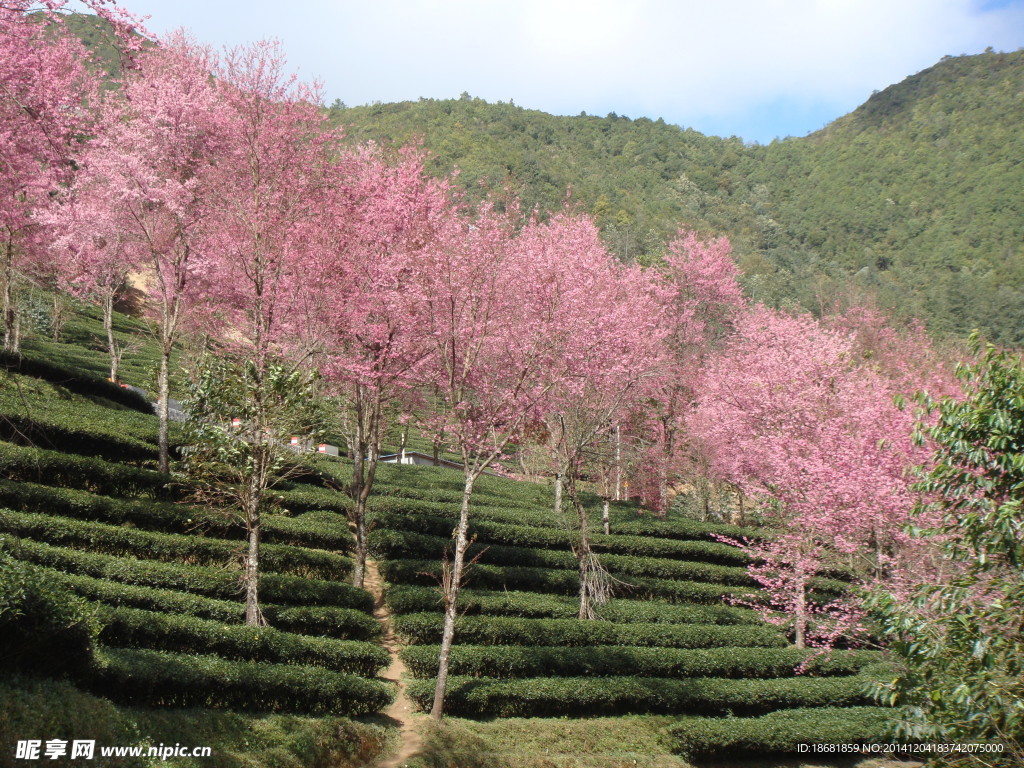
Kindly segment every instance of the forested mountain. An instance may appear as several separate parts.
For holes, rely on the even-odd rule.
[[[402,143],[419,139],[432,154],[432,171],[444,175],[459,167],[458,182],[478,196],[485,187],[511,187],[527,204],[547,211],[562,206],[570,189],[572,203],[595,215],[609,244],[625,259],[655,259],[667,235],[680,225],[731,238],[750,296],[771,304],[799,303],[812,309],[846,291],[872,291],[890,308],[926,319],[933,331],[960,335],[979,326],[1001,343],[1024,344],[1024,51],[945,58],[933,67],[871,96],[861,107],[811,136],[776,141],[767,146],[747,145],[739,138],[721,139],[645,118],[633,120],[618,115],[561,117],[470,97],[346,108],[336,103],[331,112],[352,139]]]

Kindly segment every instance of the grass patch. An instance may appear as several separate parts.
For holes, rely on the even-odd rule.
[[[60,760],[59,765],[80,768],[145,768],[154,762],[145,758],[122,757],[103,760],[98,755],[99,746],[141,746],[145,748],[158,745],[209,746],[212,750],[211,757],[169,760],[166,764],[178,768],[358,768],[373,762],[388,747],[389,731],[382,726],[339,717],[312,717],[278,714],[257,715],[201,709],[157,710],[121,706],[82,691],[67,682],[13,678],[0,680],[0,768],[14,768],[27,762],[14,759],[14,744],[24,739],[96,740],[97,754],[92,760]]]

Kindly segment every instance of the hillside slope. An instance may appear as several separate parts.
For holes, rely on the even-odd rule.
[[[548,489],[529,483],[514,484],[500,478],[482,478],[470,525],[476,540],[468,556],[478,556],[462,592],[445,707],[450,718],[445,729],[428,732],[424,753],[410,765],[510,766],[685,766],[692,759],[796,754],[799,744],[866,742],[882,739],[888,712],[869,705],[865,683],[880,671],[877,651],[834,651],[829,655],[792,648],[777,628],[763,623],[758,612],[722,601],[729,595],[756,597],[743,553],[714,539],[717,534],[759,536],[759,531],[684,519],[650,519],[624,503],[614,511],[611,536],[593,530],[593,546],[616,581],[616,598],[599,609],[599,621],[577,620],[578,570],[571,549],[571,524],[551,511]],[[408,645],[401,655],[414,678],[408,694],[425,711],[432,701],[442,622],[436,585],[458,507],[460,476],[449,469],[388,466],[379,479],[381,495],[373,502],[371,548],[390,587],[386,593],[395,631]],[[815,587],[825,593],[844,585],[823,579]]]
[[[864,105],[814,135],[754,147],[646,119],[632,120],[618,115],[561,117],[469,97],[332,109],[335,122],[346,127],[351,139],[404,143],[419,138],[433,155],[432,169],[443,176],[460,167],[459,182],[476,195],[484,178],[493,186],[511,185],[529,206],[557,210],[571,188],[571,200],[596,216],[610,245],[624,258],[652,258],[664,238],[680,224],[710,234],[728,234],[746,274],[746,289],[755,299],[778,305],[794,301],[812,309],[842,286],[877,292],[886,306],[923,318],[939,333],[963,334],[977,325],[1004,343],[1024,343],[1024,84],[1024,51],[949,58],[871,97]]]
[[[974,327],[986,328],[1003,342],[1019,345],[1024,339],[1024,78],[1024,50],[1013,54],[989,54],[948,59],[871,97],[865,104],[813,136],[757,149],[763,166],[752,177],[768,186],[780,229],[780,241],[802,250],[807,259],[816,256],[844,274],[856,274],[860,284],[877,289],[888,304],[928,319],[936,331],[961,334]]]
[[[210,746],[211,757],[168,759],[167,765],[227,768],[274,766],[355,766],[367,764],[394,740],[395,725],[379,716],[394,690],[376,676],[388,662],[368,592],[349,586],[351,534],[346,523],[347,497],[324,486],[325,471],[342,483],[352,470],[347,461],[314,457],[317,470],[274,490],[278,504],[263,516],[261,595],[270,627],[245,627],[238,579],[244,530],[229,513],[192,504],[156,470],[155,421],[145,400],[90,373],[102,369],[103,355],[88,348],[96,318],[78,314],[65,328],[66,343],[30,339],[24,359],[5,358],[0,378],[0,766],[16,765],[14,743],[24,739],[95,739],[98,747]],[[576,620],[577,575],[566,524],[551,513],[550,488],[488,475],[479,480],[473,508],[474,557],[452,660],[447,727],[426,732],[420,765],[597,766],[686,766],[683,757],[792,753],[799,742],[880,740],[887,712],[868,705],[863,688],[880,656],[874,651],[838,651],[828,658],[794,648],[754,611],[725,604],[728,595],[756,596],[743,553],[714,539],[715,534],[759,536],[759,532],[683,519],[653,521],[625,502],[614,509],[612,535],[593,532],[594,547],[618,583],[618,597],[600,609],[601,621]],[[430,701],[440,625],[435,580],[460,502],[461,476],[451,469],[384,466],[372,508],[372,550],[387,581],[393,631],[404,641],[409,696],[422,707]],[[517,746],[526,736],[562,741],[558,758]],[[145,354],[124,368],[140,384],[147,366]],[[123,317],[117,323],[123,341],[142,326]],[[844,588],[841,582],[822,580],[815,587],[825,592]],[[142,756],[119,764],[147,765]]]
[[[82,344],[30,340],[25,358],[3,357],[0,369],[0,766],[15,765],[15,743],[24,740],[93,740],[99,765],[103,747],[148,748],[168,744],[211,748],[212,758],[168,761],[178,766],[358,766],[382,751],[388,740],[387,729],[350,718],[380,711],[392,697],[392,687],[376,678],[390,657],[381,646],[370,595],[347,584],[351,563],[344,497],[311,484],[280,490],[281,504],[267,516],[264,529],[262,597],[270,627],[246,627],[238,588],[244,532],[230,513],[186,503],[179,488],[155,470],[157,421],[146,400],[89,372],[103,367],[103,355],[90,349],[96,321],[79,315],[64,327],[65,338]],[[133,356],[124,373],[142,384],[152,361]],[[121,342],[142,331],[140,322],[118,319]],[[148,765],[151,761],[128,754],[117,765]],[[62,764],[92,765],[83,758]]]

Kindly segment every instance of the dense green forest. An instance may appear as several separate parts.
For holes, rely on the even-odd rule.
[[[861,107],[812,135],[759,145],[705,135],[655,120],[610,115],[559,117],[505,103],[491,104],[463,93],[462,98],[352,107],[336,103],[331,113],[353,141],[420,142],[432,154],[431,171],[445,176],[458,166],[458,182],[476,196],[488,189],[512,188],[528,206],[555,211],[567,200],[596,216],[609,245],[624,259],[656,259],[663,242],[679,225],[731,239],[750,297],[772,305],[799,304],[813,310],[849,292],[869,292],[900,315],[922,317],[936,333],[961,335],[978,326],[1000,343],[1024,344],[1024,102],[1024,51],[945,58],[933,67],[871,96]]]

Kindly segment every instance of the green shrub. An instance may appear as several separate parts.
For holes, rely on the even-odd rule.
[[[861,754],[853,751],[841,752],[837,745],[885,744],[892,740],[886,735],[888,725],[893,716],[893,710],[877,707],[839,707],[782,710],[754,718],[718,718],[696,717],[685,719],[669,729],[674,751],[689,760],[800,753],[800,745],[836,745],[837,749],[822,753],[808,752],[816,762]]]
[[[88,603],[66,591],[47,579],[38,568],[16,559],[4,547],[5,542],[0,542],[0,659],[4,668],[34,674],[57,676],[78,671],[90,663],[96,634],[99,626]]]
[[[243,539],[245,534],[244,528],[234,515],[216,510],[177,503],[113,498],[72,489],[0,480],[0,505],[19,511],[29,511],[119,525],[127,524],[148,530],[173,533],[206,533],[220,538]],[[343,551],[350,547],[352,538],[344,519],[329,512],[313,512],[296,518],[267,514],[262,517],[262,536],[264,542]]]
[[[718,542],[706,541],[683,541],[649,538],[638,536],[591,534],[591,544],[595,551],[623,555],[690,560],[730,565],[746,565],[750,558],[738,548]],[[480,542],[514,546],[553,549],[567,549],[572,541],[570,534],[563,528],[493,522],[489,520],[473,519],[470,524],[470,533],[477,536]],[[457,515],[454,510],[448,515],[429,514],[403,515],[381,512],[372,513],[370,518],[380,528],[408,531],[449,538]]]
[[[139,728],[153,745],[181,743],[185,735],[192,744],[212,746],[211,757],[188,759],[172,759],[166,764],[175,768],[364,768],[375,763],[389,747],[394,730],[377,722],[362,722],[340,716],[250,713],[207,709],[130,708]],[[119,761],[110,768],[122,768]],[[87,763],[80,768],[94,768]]]
[[[454,484],[458,486],[449,489],[417,487],[413,484],[424,480],[424,468],[418,466],[411,474],[405,471],[407,466],[396,470],[402,473],[402,477],[395,479],[405,482],[391,482],[385,477],[375,485],[378,502],[386,498],[407,509],[448,508],[458,508],[462,500],[462,479],[460,475],[447,470],[441,470],[449,479],[458,478]],[[493,508],[522,510],[535,513],[538,509],[537,499],[516,498],[515,491],[522,490],[521,485],[509,480],[500,491],[483,489],[484,482],[475,488],[473,496],[473,510]]]
[[[146,495],[152,497],[167,495],[165,488],[169,478],[155,471],[110,463],[97,458],[21,446],[0,441],[0,475],[9,479],[76,488],[105,495],[135,497]]]
[[[866,651],[833,651],[827,656],[816,651],[787,648],[726,648],[696,649],[614,646],[574,647],[515,646],[472,646],[459,644],[452,648],[449,671],[452,675],[499,678],[606,676],[665,677],[774,678],[794,676],[796,667],[806,662],[804,674],[811,676],[833,676],[854,674],[867,665],[878,661],[878,653]],[[431,677],[437,672],[439,646],[410,646],[401,652],[402,658],[416,677]]]
[[[169,562],[180,561],[205,565],[219,565],[238,559],[241,549],[239,543],[193,535],[159,533],[99,523],[87,522],[35,513],[20,513],[0,509],[0,531],[50,544],[68,547],[80,547],[118,556],[135,556],[143,554],[152,559]],[[349,558],[324,551],[281,545],[265,544],[260,547],[261,567],[268,572],[288,572],[313,578],[339,579],[351,572],[352,562]]]
[[[211,653],[227,658],[249,661],[313,665],[364,676],[372,676],[389,664],[389,655],[382,647],[365,642],[306,637],[271,628],[222,623],[193,617],[179,616],[132,608],[100,605],[96,614],[103,625],[99,639],[106,645],[148,648],[185,653]]]
[[[329,510],[313,510],[292,518],[281,515],[262,515],[262,525],[264,540],[268,542],[339,551],[350,551],[354,542],[345,515]]]
[[[467,582],[476,588],[525,590],[568,595],[577,594],[579,589],[578,572],[574,570],[561,570],[526,567],[486,565],[477,563],[467,573]],[[744,587],[730,587],[704,583],[639,577],[631,577],[616,585],[616,593],[623,597],[645,597],[658,598],[672,602],[717,603],[730,596],[741,596],[748,599],[757,599],[757,591]],[[441,569],[440,560],[388,560],[380,563],[381,572],[385,579],[394,584],[437,584]]]
[[[609,554],[604,554],[600,556],[602,564],[615,576],[636,576],[665,579],[674,579],[740,586],[751,586],[755,583],[744,567],[726,566],[705,563]],[[483,553],[480,562],[488,564],[567,569],[578,568],[576,556],[567,547],[562,551],[511,546],[490,545],[479,541],[468,549],[467,556],[471,558]],[[435,553],[439,559],[451,542],[450,538],[379,529],[372,532],[370,538],[370,551],[379,557],[422,557],[424,553]]]
[[[631,516],[625,520],[615,519],[612,525],[612,535],[638,536],[684,540],[716,540],[715,536],[724,536],[741,540],[745,538],[753,540],[765,538],[766,533],[764,529],[734,526],[725,524],[699,521],[688,519],[662,520],[649,517]]]
[[[613,645],[700,648],[741,646],[780,647],[786,644],[776,628],[767,626],[743,625],[736,626],[667,624],[618,624],[606,621],[583,621],[568,619],[528,619],[486,616],[466,616],[457,621],[456,636],[460,644],[492,645],[581,646]],[[440,641],[443,618],[439,613],[397,615],[392,622],[395,632],[407,638],[411,644],[432,644]]]
[[[393,696],[392,687],[383,682],[309,666],[230,661],[214,656],[170,653],[150,650],[104,649],[98,656],[98,662],[83,681],[91,691],[119,702],[152,706],[196,706],[254,711],[282,711],[315,714],[325,713],[352,716],[378,712],[390,702]]]
[[[45,413],[36,414],[31,417],[9,412],[0,415],[0,439],[24,446],[40,445],[72,454],[101,457],[109,461],[140,463],[157,461],[159,449],[150,443],[123,433],[117,434],[104,433],[101,426],[87,423],[79,409],[72,408],[58,402],[50,402]],[[53,410],[59,411],[56,418]]]
[[[564,534],[565,529],[563,521],[554,517],[549,509],[523,508],[501,504],[487,505],[473,502],[471,509],[471,520],[475,522],[487,521],[501,524],[528,525]],[[368,508],[376,514],[394,515],[400,518],[412,518],[426,515],[452,520],[451,529],[457,517],[461,498],[455,502],[428,501],[397,496],[375,495],[368,500]]]
[[[63,571],[129,584],[175,590],[224,599],[239,599],[241,592],[239,584],[240,570],[230,571],[218,568],[122,558],[91,552],[67,549],[22,539],[18,546],[16,557]],[[263,600],[298,605],[327,606],[353,608],[369,613],[373,608],[373,597],[366,591],[345,583],[317,580],[268,572],[260,577],[260,595]]]
[[[503,679],[451,677],[448,682],[444,708],[447,714],[470,717],[518,717],[607,715],[637,713],[682,714],[686,713],[757,714],[785,708],[842,706],[865,703],[865,680],[859,676],[832,678],[800,678],[739,680],[711,678],[672,679],[657,678],[605,677]],[[434,692],[434,680],[415,680],[407,688],[409,695],[421,709],[429,708]]]
[[[386,748],[389,734],[383,726],[336,716],[250,713],[201,708],[163,709],[118,706],[109,700],[84,692],[65,682],[42,680],[0,680],[0,745],[0,768],[15,768],[33,763],[15,759],[15,742],[24,739],[94,739],[97,746],[95,758],[52,761],[64,768],[152,768],[162,762],[145,757],[100,758],[99,746],[124,745],[158,746],[184,742],[213,748],[211,757],[190,759],[176,758],[165,763],[180,768],[355,768],[372,764]]]
[[[45,578],[78,595],[114,606],[123,606],[167,613],[179,614],[231,624],[241,624],[244,620],[244,606],[238,602],[230,602],[183,592],[117,583],[87,576],[66,574],[49,568],[42,568]],[[285,606],[267,603],[260,605],[264,615],[273,627],[290,632],[341,639],[368,640],[378,637],[381,631],[380,624],[370,615],[355,609],[324,606]]]
[[[266,618],[274,627],[291,632],[342,639],[369,640],[379,637],[382,631],[380,623],[370,615],[357,609],[317,605],[301,606],[287,606],[268,604],[261,607]]]
[[[193,616],[228,623],[239,623],[244,615],[244,607],[237,603],[183,592],[119,583],[89,576],[69,574],[49,567],[37,566],[47,579],[82,597],[115,606],[124,606]]]
[[[760,614],[750,609],[725,606],[683,604],[675,605],[646,600],[613,599],[608,604],[594,608],[601,619],[623,622],[737,624],[762,624],[763,620]],[[459,594],[459,613],[469,615],[479,614],[515,616],[526,618],[574,618],[578,616],[579,602],[577,597],[513,591],[489,591],[463,588]],[[392,612],[398,614],[437,611],[441,610],[440,597],[436,589],[407,585],[397,585],[387,588],[386,600]]]
[[[0,363],[6,370],[49,381],[77,394],[93,397],[99,397],[114,402],[141,413],[152,414],[152,408],[147,399],[133,390],[123,388],[100,377],[91,375],[82,371],[58,365],[50,361],[31,356],[20,355],[8,352],[0,352]]]
[[[0,755],[0,768],[16,768],[34,763],[14,758],[16,741],[27,739],[62,739],[70,742],[75,739],[92,739],[99,745],[134,745],[143,743],[143,737],[132,714],[121,709],[108,700],[85,693],[66,681],[4,677],[0,681],[0,744],[4,745]],[[141,757],[125,757],[116,759],[116,765],[122,768],[151,768],[152,763]],[[95,759],[60,759],[59,765],[88,768],[95,765],[104,766],[97,751]]]
[[[332,512],[339,515],[346,516],[351,505],[350,499],[343,494],[328,488],[320,488],[304,485],[298,489],[275,488],[268,491],[267,496],[273,499],[278,506],[287,514],[297,514],[323,511]]]

